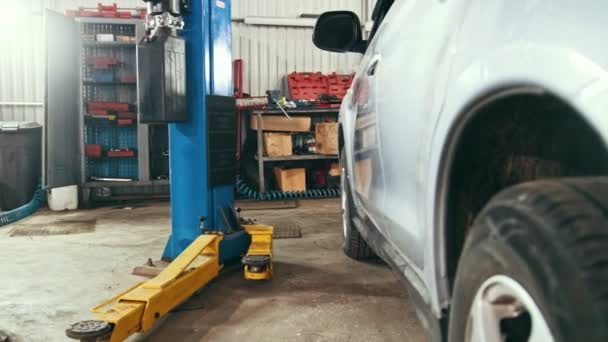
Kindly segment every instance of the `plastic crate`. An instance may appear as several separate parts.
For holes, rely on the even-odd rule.
[[[107,159],[87,159],[87,168],[89,177],[116,177],[116,173],[112,169],[111,160]]]
[[[101,158],[103,153],[103,149],[102,145],[98,144],[88,144],[86,145],[85,146],[85,154],[87,158]]]
[[[106,83],[110,83],[114,81],[114,75],[112,71],[108,70],[95,70],[93,74],[93,79],[95,82]]]
[[[117,177],[122,178],[138,179],[138,163],[137,158],[126,158],[121,159],[111,159],[114,164],[116,175]]]
[[[354,78],[354,74],[344,75],[333,73],[327,76],[328,84],[328,94],[336,96],[339,100],[343,99],[346,94],[352,83]]]
[[[107,149],[138,149],[137,129],[136,125],[119,127],[108,121],[104,120],[101,120],[97,123],[88,125],[87,124],[85,134],[86,139],[85,144],[98,144],[103,146]]]
[[[288,76],[288,86],[291,99],[296,101],[299,100],[305,100],[309,101],[318,99],[321,95],[329,93],[328,79],[327,76],[320,73],[293,73]]]
[[[114,145],[112,145],[113,148],[128,149],[137,149],[138,145],[137,132],[137,127],[133,126],[127,127],[114,127],[116,137],[116,141]]]
[[[138,179],[138,163],[137,158],[103,158],[101,159],[87,159],[88,177],[113,178],[126,178],[136,180]]]

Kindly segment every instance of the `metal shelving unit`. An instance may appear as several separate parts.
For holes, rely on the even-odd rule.
[[[106,119],[91,119],[88,106],[90,102],[112,102],[130,105],[128,112],[138,113],[138,73],[137,42],[144,37],[144,29],[140,19],[75,18],[79,38],[77,46],[79,53],[79,104],[81,189],[82,199],[85,204],[92,198],[112,198],[156,196],[160,194],[169,194],[169,181],[165,179],[157,179],[151,174],[150,151],[150,126],[134,121],[132,126],[119,126],[113,121]],[[87,158],[84,147],[88,144],[101,144],[105,150],[114,149],[129,149],[135,152],[135,156],[122,158],[110,158],[104,155],[100,158]],[[134,37],[133,42],[106,42],[90,41],[92,34],[106,33]],[[120,64],[109,69],[92,66],[90,60],[99,57],[116,59]],[[113,75],[112,80],[99,80],[96,73],[102,71]],[[110,181],[98,181],[106,178]],[[122,81],[126,77],[130,81]]]
[[[270,157],[264,156],[263,138],[263,132],[262,128],[264,115],[286,115],[279,109],[268,109],[264,110],[255,110],[250,113],[257,118],[257,127],[256,131],[257,137],[257,153],[254,157],[258,162],[258,167],[259,189],[262,193],[266,192],[265,177],[264,167],[266,162],[308,161],[317,160],[337,160],[340,158],[336,155],[320,155],[314,154],[296,155],[281,157]],[[336,118],[339,112],[339,108],[305,108],[303,109],[290,109],[286,110],[287,114],[291,116],[331,115]],[[257,157],[259,156],[263,156],[262,158]]]

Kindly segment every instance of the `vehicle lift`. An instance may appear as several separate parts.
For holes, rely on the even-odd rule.
[[[76,323],[65,331],[70,338],[88,342],[101,341],[120,342],[133,334],[147,332],[164,316],[218,276],[224,265],[240,259],[244,266],[244,278],[250,280],[263,280],[272,278],[272,227],[245,223],[234,209],[234,177],[230,177],[234,164],[223,164],[214,153],[213,142],[227,136],[212,130],[213,126],[220,126],[235,115],[229,110],[232,99],[231,16],[231,0],[145,0],[147,7],[145,25],[147,37],[138,45],[139,72],[144,84],[140,85],[140,119],[142,123],[164,122],[169,123],[172,231],[163,254],[163,259],[173,261],[155,277],[139,284],[92,309],[97,319]],[[185,74],[184,87],[173,86],[184,75],[170,75],[164,70],[174,70],[167,63],[180,58],[180,46],[185,70],[176,74]],[[224,117],[214,121],[212,108],[223,108]],[[227,165],[224,171],[212,168],[214,163]],[[142,100],[154,102],[148,107],[142,106]],[[180,107],[179,94],[183,93],[183,107]],[[170,80],[163,78],[176,76]]]

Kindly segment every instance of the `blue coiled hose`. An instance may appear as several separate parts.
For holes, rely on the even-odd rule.
[[[45,203],[46,199],[45,192],[38,186],[31,201],[28,203],[20,207],[4,213],[0,213],[0,227],[16,222],[25,218],[33,214]]]
[[[246,198],[251,199],[265,201],[276,200],[299,199],[314,199],[340,197],[341,191],[339,187],[323,189],[314,189],[303,191],[294,192],[270,191],[262,193],[250,186],[242,180],[237,181],[237,188],[240,195]]]

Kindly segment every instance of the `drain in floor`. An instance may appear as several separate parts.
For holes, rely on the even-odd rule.
[[[302,237],[301,228],[297,223],[293,222],[278,222],[274,224],[273,237],[275,239],[300,238]]]

